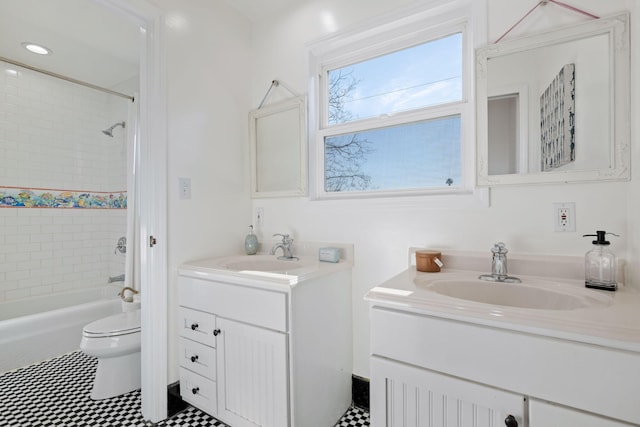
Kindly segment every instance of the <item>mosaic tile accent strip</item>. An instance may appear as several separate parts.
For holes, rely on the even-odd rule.
[[[127,209],[127,192],[93,192],[71,191],[44,189],[29,189],[8,187],[0,188],[0,208],[79,208],[102,209]]]
[[[96,401],[89,399],[97,364],[97,360],[79,351],[71,353],[15,370],[0,374],[0,426],[15,427],[62,427],[81,426],[104,427],[148,427],[140,411],[141,405],[140,392],[136,391],[112,398]],[[189,406],[183,411],[157,424],[158,427],[230,427],[194,407]],[[367,411],[356,407],[351,407],[335,427],[369,427],[369,415]]]

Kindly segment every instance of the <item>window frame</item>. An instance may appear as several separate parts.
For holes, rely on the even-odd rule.
[[[349,199],[398,196],[431,195],[478,195],[474,188],[475,166],[475,131],[474,40],[480,38],[474,32],[474,27],[484,27],[474,23],[472,12],[480,8],[470,0],[454,1],[445,3],[439,2],[416,8],[406,9],[393,16],[388,16],[347,33],[339,33],[310,47],[311,88],[310,93],[310,195],[314,200],[333,199]],[[406,189],[329,192],[325,191],[324,137],[353,133],[446,117],[458,114],[461,118],[461,183],[454,187],[430,187]],[[359,119],[345,123],[328,125],[328,72],[373,58],[452,35],[460,32],[462,36],[462,98],[458,101],[369,118]],[[482,7],[486,9],[486,4],[482,0]],[[483,18],[487,12],[482,11]]]

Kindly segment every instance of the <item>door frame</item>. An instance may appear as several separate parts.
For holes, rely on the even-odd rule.
[[[168,311],[167,250],[168,246],[167,221],[167,153],[168,149],[167,124],[165,33],[165,12],[145,0],[93,0],[117,11],[140,27],[139,126],[136,135],[138,139],[140,157],[137,162],[139,183],[138,200],[139,211],[136,216],[141,227],[138,236],[140,244],[141,338],[141,411],[144,419],[155,423],[167,418],[168,351]],[[156,243],[150,246],[152,236]]]

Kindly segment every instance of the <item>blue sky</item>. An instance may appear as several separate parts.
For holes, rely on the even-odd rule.
[[[451,36],[379,57],[343,68],[344,72],[351,72],[358,83],[355,90],[345,104],[345,108],[353,113],[353,117],[360,119],[458,100],[462,98],[461,72],[462,68],[461,58],[462,35],[458,33]]]

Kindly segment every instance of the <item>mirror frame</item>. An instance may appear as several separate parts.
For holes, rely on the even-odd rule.
[[[476,94],[477,142],[476,184],[481,187],[549,183],[561,183],[599,181],[622,181],[630,179],[630,53],[629,12],[619,14],[534,35],[490,45],[476,50]],[[610,67],[612,79],[610,83],[611,103],[612,109],[610,117],[611,128],[609,141],[612,167],[606,169],[554,171],[517,174],[489,175],[488,114],[488,87],[487,68],[489,59],[584,38],[608,33],[612,53]]]
[[[307,133],[307,118],[306,97],[299,96],[254,110],[249,113],[249,131],[250,153],[251,183],[251,198],[258,198],[283,197],[296,196],[307,196],[307,154],[308,150]],[[257,132],[259,121],[264,118],[269,117],[291,111],[295,110],[298,116],[299,136],[300,155],[298,159],[300,173],[296,180],[289,186],[281,190],[271,191],[260,191],[258,180],[258,144],[260,144]],[[281,165],[286,168],[286,163]]]

